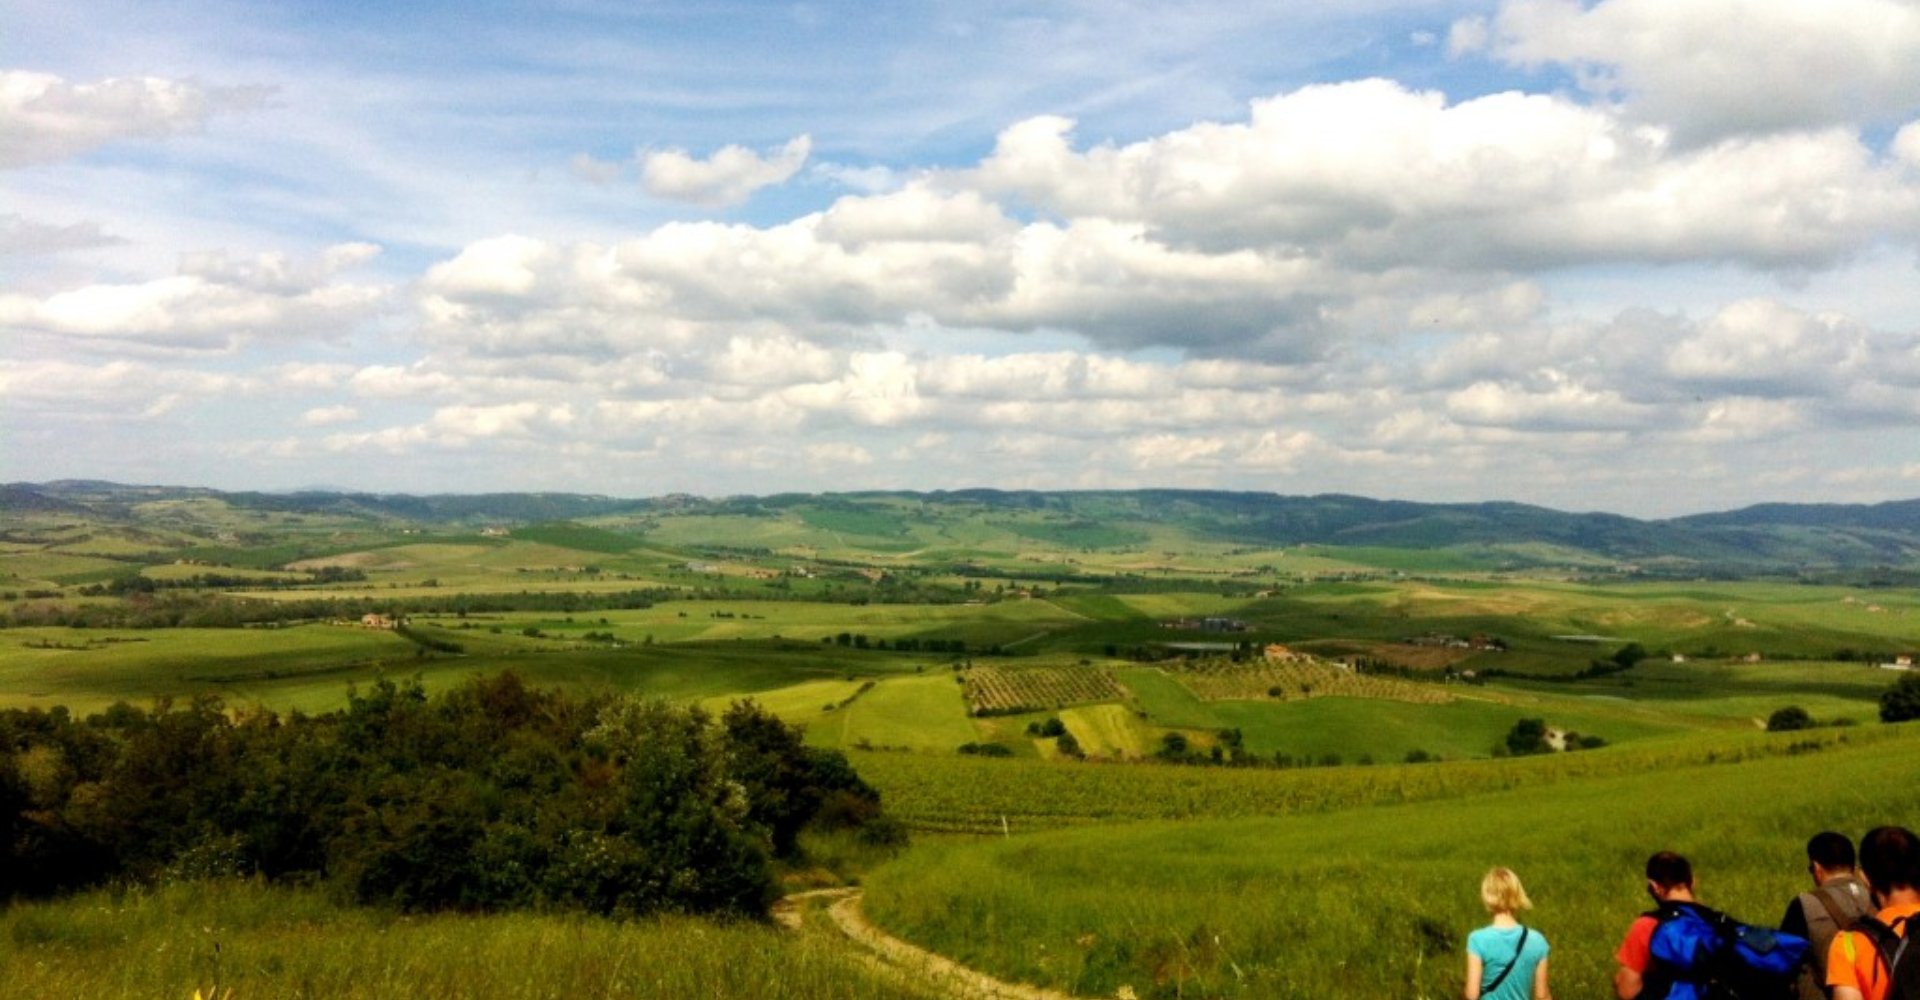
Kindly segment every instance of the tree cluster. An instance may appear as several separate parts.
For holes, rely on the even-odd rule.
[[[1910,671],[1903,674],[1890,688],[1883,692],[1880,701],[1880,716],[1883,722],[1892,723],[1920,719],[1920,674]]]
[[[900,830],[840,753],[804,746],[800,732],[749,702],[738,702],[716,720],[700,709],[629,697],[581,696],[531,689],[509,672],[429,697],[418,683],[379,682],[326,716],[229,710],[211,696],[142,710],[122,704],[80,721],[63,709],[0,711],[0,897],[46,894],[110,880],[230,874],[327,883],[352,900],[410,910],[552,908],[625,916],[660,911],[759,914],[776,893],[772,859],[796,854],[799,830],[810,824],[860,828],[868,838],[897,839]]]

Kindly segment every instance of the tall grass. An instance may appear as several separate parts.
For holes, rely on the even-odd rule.
[[[589,918],[533,915],[400,917],[379,911],[339,907],[316,891],[222,882],[175,884],[149,891],[97,892],[49,903],[18,903],[0,914],[5,996],[186,998],[215,986],[239,1000],[403,998],[487,998],[491,1000],[620,998],[767,998],[771,1000],[913,1000],[919,995],[879,979],[835,941],[758,925],[722,925],[682,917],[624,924]]]
[[[1125,985],[1143,997],[1437,997],[1458,995],[1464,936],[1486,919],[1476,897],[1480,876],[1496,863],[1519,870],[1539,908],[1527,919],[1551,940],[1556,996],[1608,996],[1613,950],[1633,915],[1647,908],[1639,869],[1650,851],[1675,848],[1694,857],[1704,899],[1754,922],[1772,922],[1804,881],[1804,838],[1825,827],[1857,834],[1881,822],[1920,823],[1920,756],[1906,737],[1714,766],[1672,766],[1478,794],[1464,788],[1444,800],[1281,817],[1099,827],[965,843],[930,841],[868,878],[867,909],[879,924],[916,942],[1003,976],[1108,997]]]

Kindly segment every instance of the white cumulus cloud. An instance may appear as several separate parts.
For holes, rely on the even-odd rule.
[[[768,156],[739,145],[725,146],[702,160],[679,148],[648,152],[641,157],[642,181],[646,191],[658,197],[710,206],[724,206],[742,202],[758,190],[785,182],[803,168],[813,147],[810,136],[799,135]]]
[[[154,138],[199,131],[214,114],[255,108],[264,103],[272,91],[258,87],[207,87],[193,82],[155,77],[111,78],[89,83],[74,83],[54,74],[17,70],[0,71],[0,169],[65,159],[121,139]]]
[[[1459,49],[1487,48],[1495,57],[1521,66],[1560,65],[1571,68],[1588,92],[1626,102],[1645,120],[1673,126],[1689,137],[1705,139],[1737,132],[1824,127],[1866,121],[1902,121],[1920,109],[1920,7],[1909,0],[1606,0],[1586,5],[1578,0],[1506,0],[1490,23],[1471,19],[1454,27]]]

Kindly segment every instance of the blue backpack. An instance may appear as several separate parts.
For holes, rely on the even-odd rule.
[[[1811,946],[1805,937],[1745,924],[1700,904],[1671,902],[1648,914],[1659,922],[1650,939],[1651,964],[1642,996],[1646,1000],[1776,1000],[1792,996],[1796,976]]]

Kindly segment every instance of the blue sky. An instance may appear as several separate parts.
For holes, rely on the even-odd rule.
[[[1194,486],[1447,500],[1502,499],[1657,516],[1774,500],[1868,502],[1920,494],[1920,3],[1915,0],[1548,0],[1208,3],[307,4],[17,2],[0,14],[0,479],[83,477],[259,489],[324,484],[389,491],[574,490],[630,495],[878,488]]]

